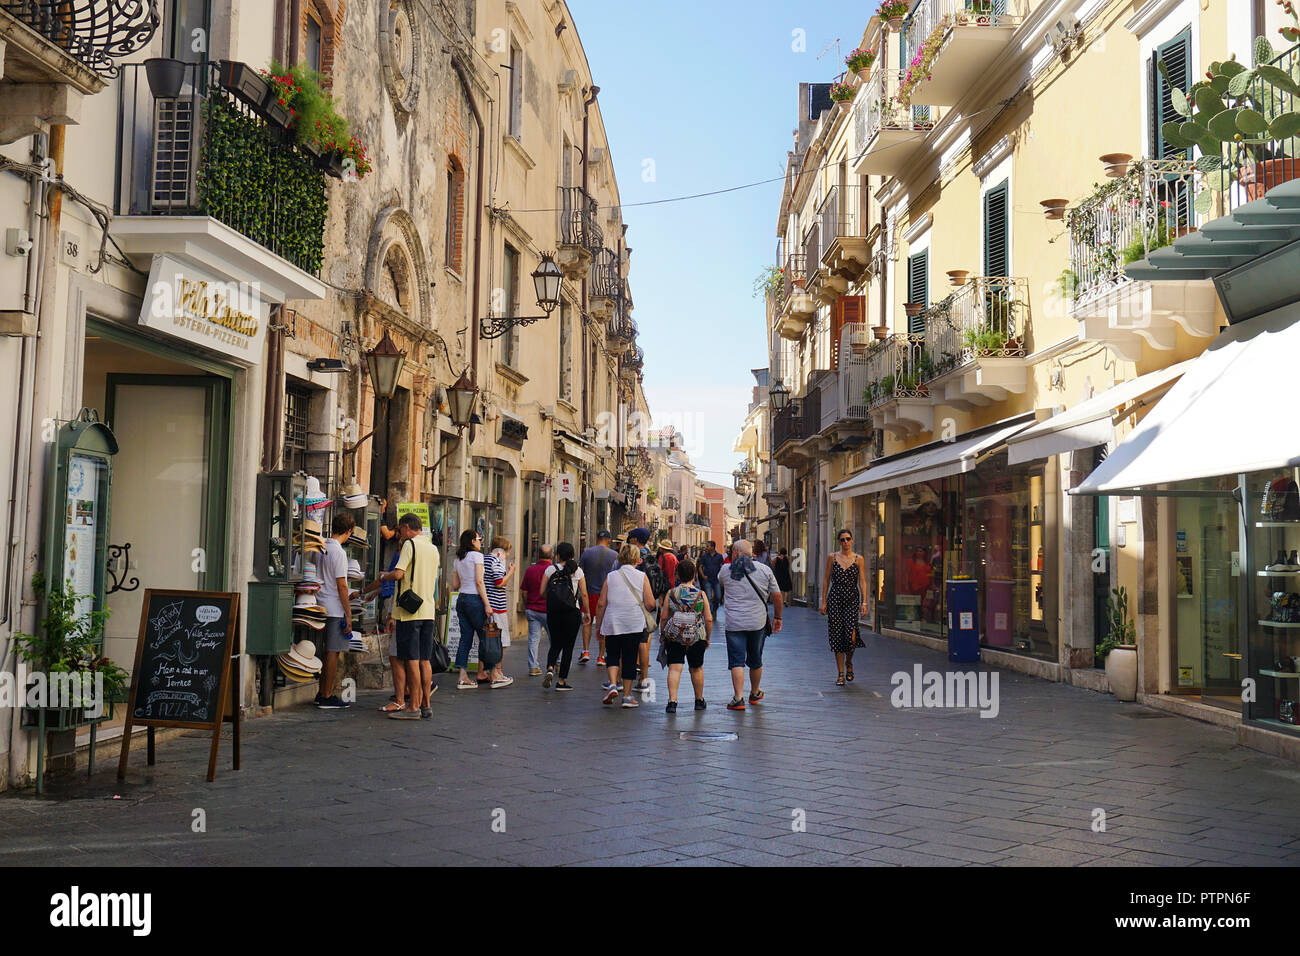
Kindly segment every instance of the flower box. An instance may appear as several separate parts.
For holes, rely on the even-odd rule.
[[[218,63],[220,85],[252,108],[260,111],[267,99],[270,89],[268,82],[253,68],[242,62],[221,59]]]

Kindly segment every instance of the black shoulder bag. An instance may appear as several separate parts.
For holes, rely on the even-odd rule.
[[[423,605],[424,599],[412,589],[408,587],[397,595],[396,602],[399,607],[409,614],[418,613]],[[416,552],[416,548],[413,540],[411,540],[412,552],[412,558],[404,576],[404,581],[413,581]]]

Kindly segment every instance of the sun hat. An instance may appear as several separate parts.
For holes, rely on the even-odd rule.
[[[353,528],[350,538],[347,543],[350,545],[357,546],[364,548],[368,547],[368,537],[365,529],[358,525]]]
[[[347,508],[353,510],[357,510],[366,507],[369,501],[369,496],[362,490],[357,482],[354,481],[342,490],[341,499]]]
[[[317,680],[318,676],[314,673],[303,671],[295,667],[286,661],[283,656],[276,658],[278,668],[285,677],[287,681],[298,684],[306,684]]]
[[[286,658],[288,662],[303,670],[310,672],[318,672],[322,666],[322,662],[318,659],[316,645],[311,641],[302,641],[293,645],[282,657]]]

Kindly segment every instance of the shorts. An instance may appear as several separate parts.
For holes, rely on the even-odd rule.
[[[621,668],[621,677],[630,680],[636,668],[640,644],[648,640],[648,635],[644,632],[637,633],[610,635],[605,635],[606,647],[605,658],[608,666]]]
[[[431,659],[434,639],[434,620],[397,621],[395,632],[398,659],[404,661],[427,661]]]
[[[703,665],[704,655],[709,645],[703,640],[698,640],[689,646],[671,641],[665,641],[664,645],[669,665],[686,663],[691,670],[699,670]]]
[[[762,653],[765,640],[763,627],[755,630],[726,631],[728,667],[732,669],[746,666],[752,669],[762,668]]]
[[[318,651],[329,653],[342,653],[348,651],[349,647],[350,635],[344,629],[344,619],[340,617],[329,617],[326,621],[326,626],[321,633],[323,647],[318,647]]]

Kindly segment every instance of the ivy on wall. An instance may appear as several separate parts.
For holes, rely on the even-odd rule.
[[[240,110],[227,96],[214,90],[206,98],[203,109],[205,126],[203,159],[198,180],[201,212],[223,222],[307,272],[317,275],[323,259],[323,237],[327,208],[325,177],[307,156],[282,141],[282,133]]]

